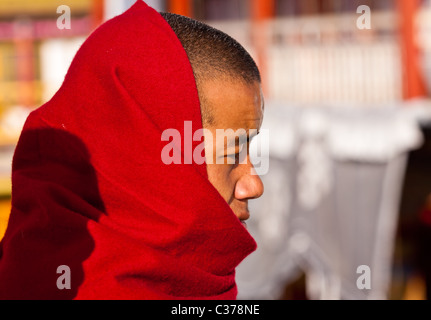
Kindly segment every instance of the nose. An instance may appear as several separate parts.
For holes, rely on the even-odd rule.
[[[252,199],[258,198],[263,195],[264,190],[264,186],[260,178],[257,174],[253,165],[249,162],[245,169],[243,175],[240,177],[235,186],[235,198],[239,200]]]

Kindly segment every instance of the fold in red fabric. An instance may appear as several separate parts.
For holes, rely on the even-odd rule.
[[[140,0],[126,12],[105,23],[92,33],[77,53],[61,87],[51,100],[31,113],[26,121],[15,152],[12,165],[12,208],[8,227],[0,245],[0,299],[236,299],[235,267],[256,248],[256,243],[220,195],[208,180],[205,165],[165,165],[161,159],[161,151],[167,142],[161,142],[161,133],[170,127],[184,134],[184,121],[192,121],[194,131],[202,127],[198,94],[190,62],[176,35],[160,14]],[[70,271],[70,289],[57,285],[68,274],[58,267],[67,266]],[[193,141],[194,148],[203,141]]]

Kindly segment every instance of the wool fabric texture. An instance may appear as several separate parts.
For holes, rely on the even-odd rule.
[[[165,129],[175,129],[184,137],[184,121],[191,121],[194,131],[202,128],[199,99],[193,72],[186,53],[174,32],[158,12],[139,0],[126,12],[106,22],[92,33],[77,52],[61,87],[51,100],[29,114],[17,145],[12,164],[12,209],[6,233],[0,244],[0,299],[236,299],[235,267],[256,248],[256,243],[208,179],[205,164],[184,164],[187,154],[182,153],[182,164],[165,165],[161,158],[162,149],[168,143],[160,138]],[[70,270],[70,288],[60,289],[64,274],[59,266],[67,266]],[[193,150],[203,141],[193,141]]]

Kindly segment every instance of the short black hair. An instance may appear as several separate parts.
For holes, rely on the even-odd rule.
[[[212,121],[212,116],[199,87],[202,81],[226,77],[236,80],[241,80],[248,84],[255,82],[261,82],[261,78],[259,70],[254,60],[241,44],[227,34],[204,23],[187,17],[171,13],[161,12],[162,17],[166,20],[180,41],[187,54],[192,67],[198,90],[201,106],[202,119],[204,124],[210,124]]]

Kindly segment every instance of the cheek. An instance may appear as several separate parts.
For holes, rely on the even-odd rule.
[[[234,194],[235,182],[233,178],[232,180],[233,174],[232,170],[229,165],[213,164],[208,164],[207,167],[208,178],[209,180],[215,188],[225,200],[225,201],[229,203]]]

